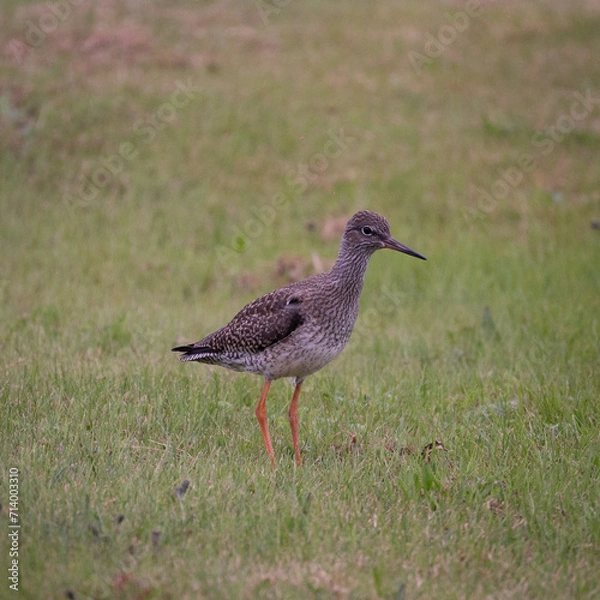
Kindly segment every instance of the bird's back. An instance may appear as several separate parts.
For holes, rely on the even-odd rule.
[[[270,379],[293,377],[301,379],[323,367],[340,353],[347,343],[352,331],[358,311],[360,289],[345,286],[328,271],[274,290],[254,300],[239,311],[228,324],[194,344],[176,349],[183,352],[182,361],[195,361],[219,365],[236,370],[243,370],[261,374]]]

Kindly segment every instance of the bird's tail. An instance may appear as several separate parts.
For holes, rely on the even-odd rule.
[[[205,346],[196,346],[192,344],[181,346],[172,348],[171,351],[176,352],[181,352],[182,354],[179,359],[181,362],[192,361],[206,361],[215,355],[215,351],[209,347]]]

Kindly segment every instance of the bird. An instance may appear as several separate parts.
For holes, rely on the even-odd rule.
[[[264,384],[255,412],[271,464],[275,469],[276,459],[267,421],[266,400],[272,381],[282,378],[292,378],[295,386],[288,412],[296,465],[302,464],[298,427],[298,406],[302,384],[308,376],[318,371],[339,355],[349,340],[358,315],[360,297],[369,260],[374,252],[381,249],[390,249],[424,260],[425,256],[392,238],[388,221],[377,212],[362,210],[353,215],[346,224],[336,261],[330,270],[278,288],[249,303],[236,314],[228,324],[195,343],[174,347],[171,351],[181,353],[180,362],[196,362],[224,367],[236,371],[244,371],[264,376]]]

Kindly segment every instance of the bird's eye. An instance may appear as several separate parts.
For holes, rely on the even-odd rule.
[[[365,235],[369,236],[373,234],[373,232],[372,228],[368,226],[364,226],[363,228],[362,226],[361,232]]]

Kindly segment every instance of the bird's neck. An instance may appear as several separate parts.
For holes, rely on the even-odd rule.
[[[330,272],[331,278],[348,291],[360,295],[363,285],[365,273],[372,253],[365,252],[363,248],[350,248],[343,240],[335,263]]]

